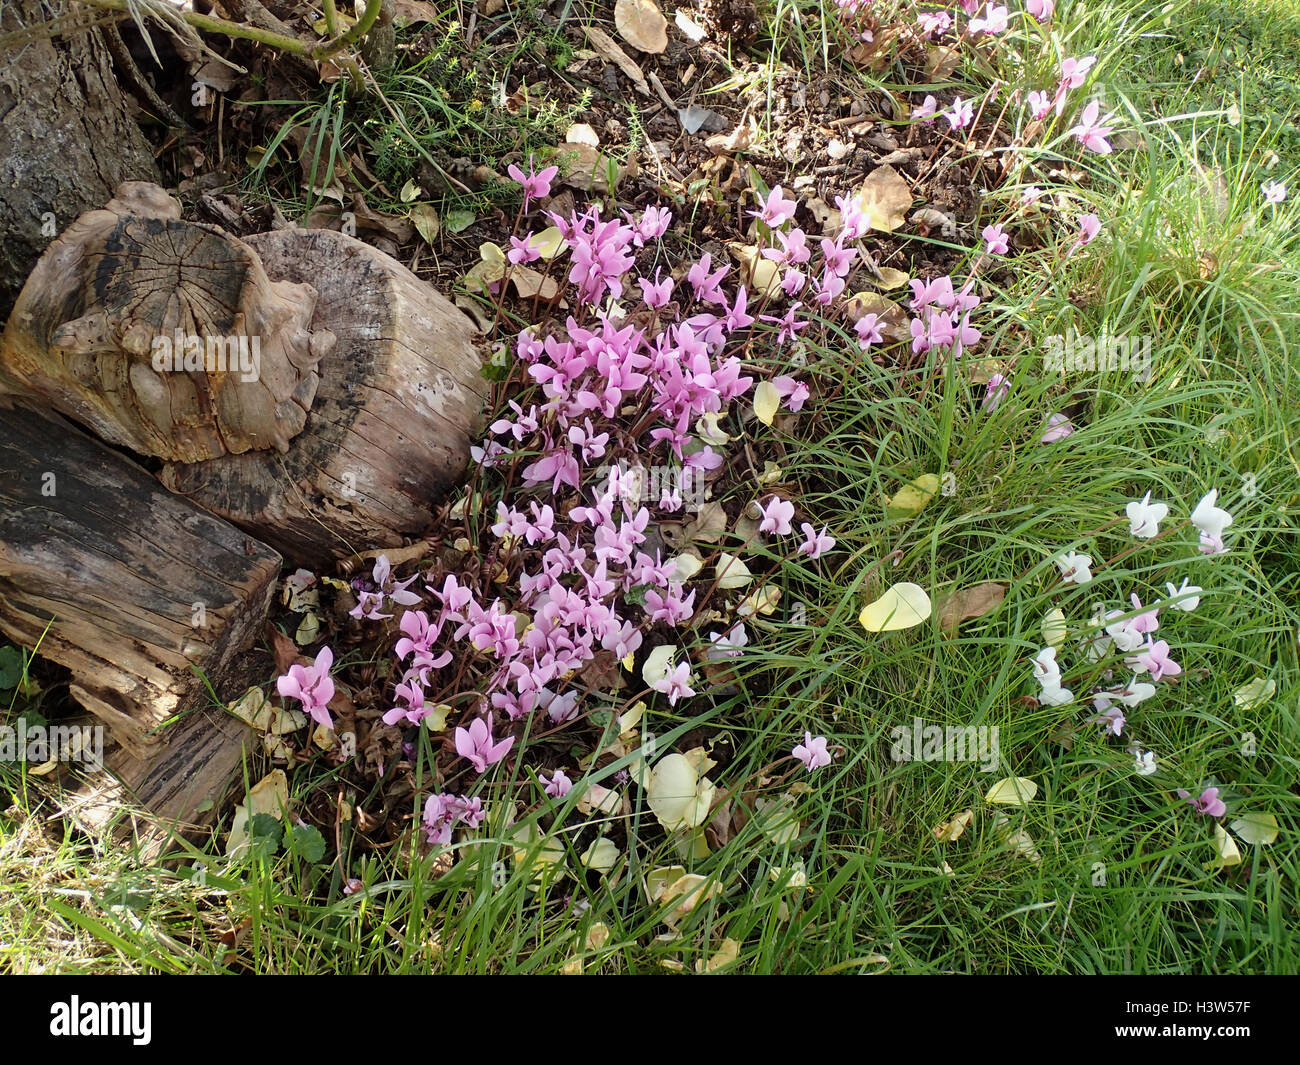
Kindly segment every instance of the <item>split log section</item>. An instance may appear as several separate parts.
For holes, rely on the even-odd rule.
[[[291,228],[239,239],[218,228],[182,221],[179,205],[156,186],[128,181],[104,209],[85,214],[49,247],[23,288],[0,342],[0,402],[18,403],[0,418],[0,632],[72,669],[76,697],[110,727],[133,767],[123,778],[166,800],[168,816],[187,816],[212,795],[180,795],[168,782],[197,769],[179,751],[204,749],[203,731],[187,715],[208,699],[195,670],[216,678],[252,643],[265,617],[282,560],[315,568],[357,551],[394,546],[429,530],[435,505],[464,474],[485,396],[477,332],[461,311],[390,257],[342,233]],[[118,447],[162,463],[157,481],[138,464],[36,409],[58,412]],[[240,737],[233,735],[207,754],[224,765]],[[168,725],[179,716],[188,721],[183,739]],[[55,494],[42,494],[45,472],[54,474]],[[197,603],[210,628],[194,628]]]

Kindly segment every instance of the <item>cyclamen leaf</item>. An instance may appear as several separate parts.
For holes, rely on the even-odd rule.
[[[10,690],[17,687],[21,679],[23,671],[22,655],[13,646],[2,646],[0,650],[0,690]]]
[[[1272,814],[1260,812],[1248,812],[1230,823],[1231,830],[1246,843],[1256,845],[1268,845],[1273,843],[1279,835],[1279,827],[1276,817]]]
[[[1239,688],[1234,693],[1234,701],[1239,708],[1246,710],[1256,709],[1271,699],[1276,689],[1276,683],[1270,678],[1257,677]]]
[[[1064,613],[1061,609],[1057,608],[1046,613],[1041,624],[1041,632],[1045,643],[1058,649],[1058,651],[1063,647],[1068,631]]]
[[[325,852],[325,840],[318,829],[309,825],[295,825],[285,832],[284,843],[287,850],[309,863],[321,862]]]
[[[923,474],[901,488],[886,502],[886,514],[891,520],[916,516],[935,495],[940,484],[940,477],[936,474]]]
[[[1214,842],[1218,855],[1218,859],[1204,864],[1206,870],[1220,869],[1238,865],[1242,863],[1242,855],[1235,842],[1222,826],[1217,823],[1214,826]]]

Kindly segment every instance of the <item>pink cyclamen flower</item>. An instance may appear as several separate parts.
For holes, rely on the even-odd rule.
[[[1047,420],[1046,424],[1047,428],[1040,437],[1040,443],[1047,444],[1057,442],[1066,438],[1076,430],[1069,417],[1061,413],[1053,413]]]
[[[1080,234],[1067,253],[1067,257],[1079,249],[1087,246],[1094,240],[1100,231],[1101,225],[1099,217],[1094,213],[1079,216],[1078,222]]]
[[[1199,539],[1199,549],[1201,553],[1211,556],[1228,553],[1228,549],[1221,536],[1201,531]]]
[[[762,202],[761,210],[746,212],[752,217],[758,218],[767,225],[775,230],[794,217],[797,209],[797,201],[784,198],[782,188],[779,184],[771,190],[766,200]]]
[[[864,351],[868,350],[871,345],[883,342],[883,333],[878,315],[874,313],[868,313],[859,318],[853,327],[858,339],[860,348]]]
[[[798,333],[810,324],[809,320],[798,321],[796,315],[802,303],[793,303],[785,315],[780,317],[765,315],[760,315],[761,320],[778,326],[776,342],[779,347],[788,339],[795,339]]]
[[[1062,61],[1060,68],[1061,86],[1067,90],[1079,88],[1085,81],[1088,73],[1096,62],[1098,58],[1094,55],[1077,59],[1072,57],[1068,57]]]
[[[982,33],[988,35],[995,35],[1007,31],[1009,23],[1009,14],[1006,6],[997,6],[990,4],[986,7],[984,17],[971,19],[968,26],[970,33]]]
[[[696,692],[689,686],[690,676],[690,668],[688,662],[682,662],[671,670],[665,672],[663,676],[652,684],[653,689],[667,695],[670,705],[675,705],[680,698],[693,696]]]
[[[374,582],[382,593],[400,606],[414,606],[420,602],[420,596],[408,590],[409,586],[418,578],[418,574],[399,582],[392,578],[390,562],[386,555],[380,555],[373,568],[372,575]]]
[[[943,117],[947,120],[951,131],[964,129],[973,121],[973,103],[969,101],[963,101],[960,97],[956,97],[950,110],[943,113]]]
[[[803,763],[809,772],[832,763],[832,758],[827,746],[827,739],[822,736],[813,737],[809,731],[805,731],[803,743],[796,745],[792,751],[792,756]]]
[[[913,110],[912,117],[927,124],[932,123],[938,114],[938,102],[935,96],[927,94],[922,103]]]
[[[1110,154],[1112,149],[1108,139],[1114,128],[1097,124],[1101,104],[1095,100],[1088,104],[1080,118],[1080,123],[1068,131],[1088,150],[1098,154]]]
[[[390,618],[394,615],[382,613],[380,609],[385,601],[382,592],[360,591],[358,595],[358,604],[349,613],[351,617],[367,620],[382,620]]]
[[[467,730],[461,727],[456,728],[454,734],[455,747],[458,754],[469,760],[479,773],[485,772],[488,767],[502,760],[513,746],[515,739],[512,735],[494,743],[490,724],[481,718],[476,718]]]
[[[522,240],[512,235],[509,239],[511,248],[506,257],[510,263],[517,265],[524,264],[538,260],[541,256],[539,250],[532,245],[532,234]]]
[[[819,534],[812,524],[805,522],[799,525],[806,539],[798,546],[797,552],[806,556],[810,559],[815,559],[834,548],[836,540],[827,534],[827,527],[823,526]]]
[[[990,225],[983,229],[982,236],[987,245],[988,253],[994,255],[1005,255],[1009,249],[1009,238],[1002,226],[998,225]]]
[[[545,794],[552,798],[563,799],[571,790],[574,784],[563,769],[558,769],[549,778],[544,774],[539,776],[539,781],[545,790]]]
[[[748,643],[748,635],[742,623],[738,622],[732,629],[725,633],[720,633],[713,631],[708,634],[711,646],[705,650],[705,654],[709,661],[720,661],[730,658],[737,658],[742,657],[744,653],[743,649]]]
[[[1149,672],[1154,683],[1168,677],[1176,677],[1182,673],[1182,668],[1170,656],[1168,643],[1164,640],[1152,642],[1149,637],[1146,650],[1137,654],[1131,664],[1137,672]]]
[[[530,162],[530,172],[526,175],[515,165],[510,165],[507,170],[508,175],[523,187],[526,209],[529,202],[534,199],[541,199],[550,195],[551,189],[551,182],[558,174],[558,166],[552,166],[536,172],[531,171],[531,159]]]
[[[656,271],[656,278],[654,282],[644,278],[638,278],[637,282],[642,291],[644,301],[649,308],[657,309],[666,305],[671,298],[674,287],[674,283],[671,277],[660,280],[659,271]]]
[[[1055,0],[1026,0],[1026,10],[1029,15],[1040,23],[1049,21],[1053,16],[1055,9]]]
[[[1195,807],[1197,812],[1215,818],[1222,816],[1226,811],[1226,805],[1219,797],[1219,787],[1207,787],[1199,797],[1193,799],[1185,789],[1177,789],[1179,797]]]
[[[1031,90],[1028,95],[1028,101],[1032,119],[1036,121],[1042,120],[1051,110],[1052,102],[1046,91],[1038,90]]]
[[[1102,726],[1103,732],[1117,737],[1121,736],[1126,723],[1126,718],[1122,710],[1118,707],[1111,707],[1099,715],[1097,722]]]
[[[760,532],[782,535],[789,534],[792,530],[791,520],[794,515],[795,509],[793,504],[778,497],[773,497],[767,504],[760,506],[761,520],[759,527]]]
[[[312,666],[291,665],[287,674],[277,678],[277,690],[280,696],[299,699],[305,711],[317,722],[332,729],[333,723],[327,707],[335,692],[335,685],[329,673],[333,663],[333,652],[325,645],[318,654]]]
[[[987,382],[985,395],[981,405],[982,412],[990,413],[994,412],[1010,390],[1010,386],[1005,376],[999,373],[993,373]]]

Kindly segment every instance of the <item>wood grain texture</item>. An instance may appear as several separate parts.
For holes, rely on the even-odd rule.
[[[317,293],[310,284],[271,280],[254,250],[218,228],[180,220],[180,205],[154,184],[126,181],[104,209],[85,213],[51,244],[24,287],[0,341],[0,387],[34,397],[93,429],[101,438],[144,455],[189,462],[260,449],[287,450],[291,438],[302,430],[318,384],[316,363],[334,344],[330,333],[309,329]]]
[[[197,669],[218,685],[234,656],[252,643],[266,618],[282,558],[267,546],[165,489],[134,463],[58,419],[18,406],[0,412],[0,630],[6,637],[72,670],[71,693],[109,727],[115,739],[136,758],[157,756],[162,741],[156,730],[174,716],[206,700],[206,689]]]
[[[292,228],[246,238],[272,277],[315,286],[319,294],[311,329],[327,329],[338,339],[335,349],[320,362],[320,382],[307,424],[285,453],[251,452],[193,464],[170,463],[161,475],[165,484],[270,543],[291,560],[309,565],[372,548],[392,546],[429,529],[435,504],[458,482],[468,464],[470,441],[477,436],[487,387],[480,374],[479,336],[470,320],[444,297],[390,257],[356,239],[331,231]]]

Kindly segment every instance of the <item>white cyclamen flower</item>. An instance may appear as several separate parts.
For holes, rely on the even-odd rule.
[[[1056,661],[1056,647],[1049,646],[1039,651],[1032,660],[1035,678],[1043,688],[1058,686],[1061,678],[1059,667]]]
[[[1054,559],[1056,565],[1060,571],[1063,581],[1080,585],[1085,585],[1091,582],[1092,578],[1091,568],[1092,562],[1091,556],[1071,551]]]
[[[1038,697],[1038,702],[1043,705],[1054,706],[1062,706],[1073,702],[1074,697],[1071,691],[1056,684],[1043,687]]]
[[[1131,502],[1126,506],[1126,513],[1130,523],[1130,531],[1133,536],[1144,539],[1154,538],[1159,532],[1159,523],[1168,515],[1168,506],[1162,503],[1150,503],[1151,492],[1147,492],[1141,501]]]
[[[1188,612],[1194,611],[1199,604],[1199,594],[1203,591],[1202,587],[1189,585],[1186,577],[1177,589],[1171,582],[1167,582],[1166,587],[1170,597],[1177,600],[1171,604],[1174,608]]]
[[[1204,495],[1190,515],[1191,523],[1203,533],[1212,538],[1221,538],[1223,532],[1233,521],[1233,516],[1225,510],[1214,505],[1217,499],[1217,488]]]
[[[1154,774],[1157,769],[1156,760],[1153,752],[1148,751],[1144,752],[1140,751],[1135,754],[1135,770],[1138,775],[1147,776]]]

